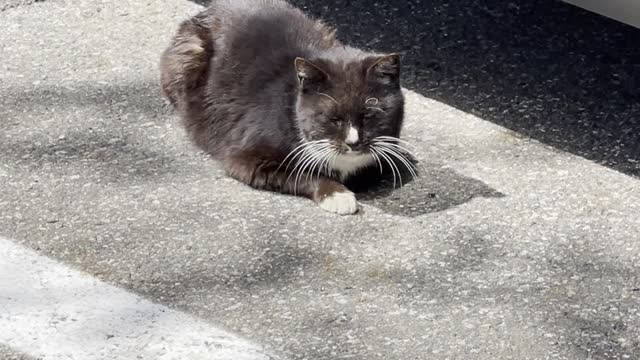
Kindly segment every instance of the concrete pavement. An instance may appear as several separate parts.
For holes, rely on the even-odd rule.
[[[553,148],[414,92],[407,91],[407,125],[403,135],[417,146],[425,171],[421,179],[395,191],[385,190],[362,198],[365,210],[357,216],[340,217],[325,213],[306,200],[254,191],[225,177],[219,167],[188,143],[174,113],[160,100],[157,63],[160,54],[179,21],[200,9],[187,1],[126,1],[76,2],[56,0],[1,11],[0,59],[0,234],[42,254],[154,302],[179,310],[256,342],[287,359],[639,359],[640,349],[640,242],[640,183],[638,179]],[[4,351],[31,354],[17,339],[9,340]]]
[[[227,360],[277,360],[259,347],[191,316],[151,302],[118,288],[106,284],[81,272],[74,270],[0,237],[0,288],[4,289],[0,307],[0,329],[8,329],[0,334],[0,343],[7,343],[43,358],[56,359],[151,359],[164,360],[177,359],[206,360],[210,359]]]

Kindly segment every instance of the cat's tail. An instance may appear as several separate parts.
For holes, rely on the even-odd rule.
[[[206,75],[213,50],[212,34],[207,21],[207,12],[203,11],[189,20],[182,22],[177,33],[172,40],[171,44],[164,52],[161,59],[161,84],[163,93],[175,107],[180,108],[189,102],[188,97],[191,92],[206,83]]]

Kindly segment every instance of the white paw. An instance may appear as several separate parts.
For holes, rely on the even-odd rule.
[[[323,209],[329,212],[336,213],[341,215],[354,214],[357,210],[357,203],[356,198],[354,193],[350,191],[346,191],[342,192],[336,192],[320,201],[319,206]]]

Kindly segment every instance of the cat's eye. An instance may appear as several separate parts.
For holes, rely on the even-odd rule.
[[[331,116],[330,121],[334,123],[338,123],[341,122],[341,118],[337,117],[332,117]]]
[[[370,111],[368,112],[363,115],[364,119],[371,119],[375,118],[376,114],[374,113],[376,112]]]

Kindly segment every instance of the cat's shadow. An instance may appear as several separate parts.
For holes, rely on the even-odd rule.
[[[405,167],[397,165],[402,181],[396,176],[394,185],[393,173],[387,166],[380,175],[379,169],[370,169],[349,181],[346,185],[357,194],[359,201],[376,207],[390,214],[412,217],[445,210],[465,203],[477,197],[494,198],[504,197],[505,195],[487,185],[481,181],[465,176],[442,164],[432,163],[420,163],[412,161],[418,170],[415,179]]]

